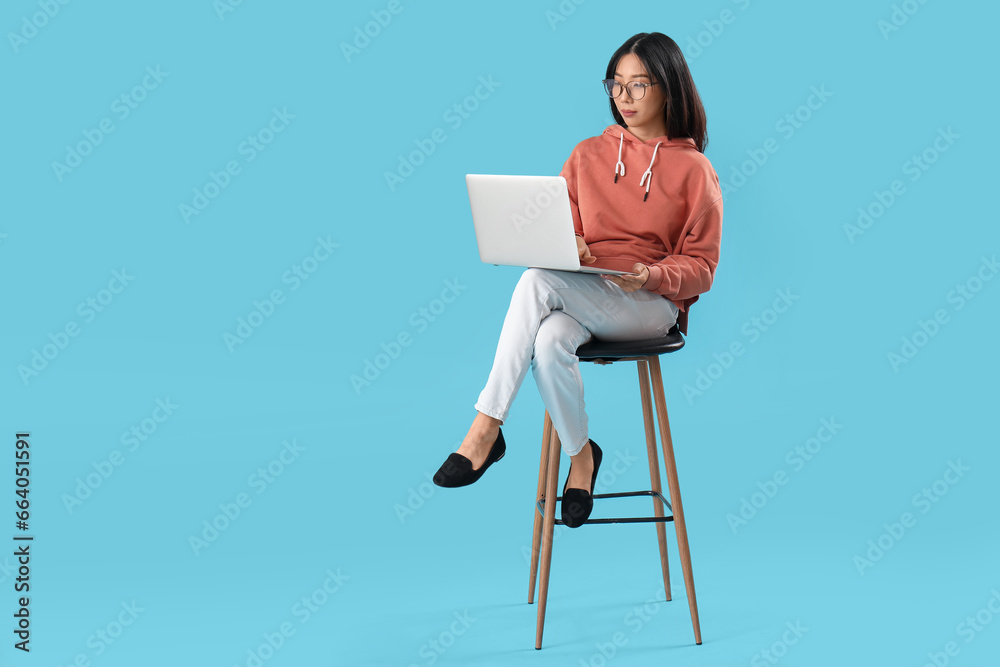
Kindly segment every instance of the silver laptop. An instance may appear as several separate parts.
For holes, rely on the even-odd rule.
[[[580,264],[566,182],[562,176],[497,175],[467,174],[466,179],[480,257],[483,262],[498,265],[532,267],[588,273],[600,273],[612,275],[635,275],[630,272],[598,268]]]

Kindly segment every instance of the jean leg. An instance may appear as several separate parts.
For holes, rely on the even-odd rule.
[[[576,455],[588,442],[587,417],[584,404],[584,390],[576,349],[592,337],[591,332],[577,320],[557,309],[543,319],[537,333],[531,367],[538,391],[549,413],[564,451],[571,456]]]

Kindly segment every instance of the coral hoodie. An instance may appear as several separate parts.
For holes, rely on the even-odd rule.
[[[656,137],[644,142],[621,126],[613,124],[600,135],[583,140],[575,147],[560,173],[567,182],[576,235],[583,237],[596,261],[588,266],[628,271],[638,262],[649,266],[649,278],[642,288],[671,300],[680,310],[678,327],[686,335],[688,310],[701,294],[710,289],[719,259],[723,208],[719,179],[708,158],[696,148],[693,138]]]

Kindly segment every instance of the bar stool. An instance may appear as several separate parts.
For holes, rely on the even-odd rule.
[[[593,494],[595,502],[600,499],[647,495],[653,498],[654,516],[588,519],[585,524],[632,523],[655,522],[666,601],[671,600],[664,522],[673,521],[675,529],[696,644],[702,643],[688,542],[659,363],[659,355],[677,351],[685,345],[683,337],[676,324],[665,337],[654,339],[625,342],[610,342],[593,339],[576,349],[579,360],[605,365],[618,361],[637,361],[651,485],[651,490],[620,493]],[[544,416],[540,467],[535,508],[528,602],[532,604],[540,556],[541,562],[535,648],[541,649],[552,549],[554,526],[563,522],[555,517],[556,504],[563,499],[557,495],[561,445],[547,409]],[[655,402],[670,498],[669,502],[662,495],[654,425],[654,415],[650,397],[650,373],[652,377],[652,394]],[[670,516],[665,516],[663,505],[672,511]]]

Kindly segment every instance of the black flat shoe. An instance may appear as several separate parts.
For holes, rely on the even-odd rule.
[[[505,455],[506,445],[500,429],[497,437],[486,460],[479,469],[474,470],[470,459],[456,452],[452,452],[433,477],[433,483],[441,487],[452,488],[466,486],[476,482],[492,464],[501,459]]]
[[[564,485],[561,507],[562,520],[565,525],[571,528],[575,528],[584,524],[591,514],[593,507],[593,499],[592,495],[603,456],[601,449],[593,440],[589,440],[592,450],[594,466],[590,491],[574,488],[567,489],[569,474]],[[573,467],[570,463],[570,473]]]

